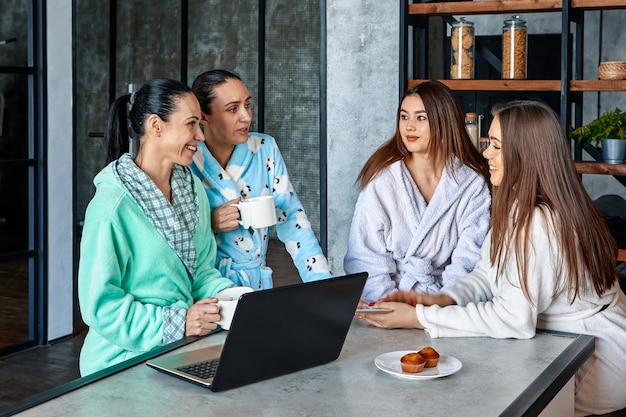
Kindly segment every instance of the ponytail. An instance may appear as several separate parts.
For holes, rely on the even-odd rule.
[[[117,98],[110,107],[106,124],[104,138],[104,142],[107,153],[106,165],[122,156],[129,148],[129,138],[128,125],[127,108],[131,95],[126,94]]]
[[[187,94],[192,94],[191,88],[179,80],[164,79],[154,79],[147,82],[136,92],[118,97],[110,107],[105,129],[104,142],[107,152],[107,164],[117,159],[129,150],[129,136],[139,142],[145,133],[144,122],[150,114],[157,114],[162,120],[167,122],[170,116],[176,109],[176,100]]]

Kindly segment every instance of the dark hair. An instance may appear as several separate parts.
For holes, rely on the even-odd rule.
[[[226,82],[230,79],[235,79],[243,82],[237,74],[223,69],[217,69],[204,72],[197,76],[193,82],[191,88],[199,102],[202,113],[211,114],[211,104],[216,97],[215,87]]]
[[[377,149],[363,167],[357,179],[361,188],[365,187],[375,175],[398,160],[403,160],[409,156],[409,152],[403,142],[399,129],[399,122],[402,103],[407,96],[419,96],[424,104],[430,128],[431,141],[429,147],[429,152],[434,162],[443,159],[450,168],[453,154],[465,165],[471,168],[485,179],[489,185],[489,175],[487,163],[473,144],[466,130],[464,118],[459,102],[450,89],[434,79],[418,84],[406,91],[399,103],[396,118],[396,130],[394,136]]]
[[[501,183],[493,188],[491,224],[492,228],[490,260],[497,268],[499,278],[508,260],[509,249],[515,248],[517,267],[523,292],[531,302],[527,287],[530,256],[533,244],[528,238],[536,209],[541,207],[545,216],[552,219],[554,226],[553,232],[559,249],[557,268],[567,274],[554,290],[566,289],[572,302],[581,293],[586,293],[591,288],[600,296],[617,282],[615,266],[617,247],[604,219],[584,188],[572,160],[570,144],[554,111],[543,103],[532,101],[514,101],[495,106],[491,114],[499,120],[501,128],[501,147],[504,169]]]
[[[169,117],[176,109],[176,100],[185,95],[191,93],[191,89],[185,84],[179,81],[170,79],[152,79],[144,84],[137,92],[120,96],[110,106],[105,129],[104,142],[107,153],[107,163],[117,159],[129,150],[129,137],[139,139],[145,134],[144,123],[149,115],[156,114],[164,121],[168,121]]]

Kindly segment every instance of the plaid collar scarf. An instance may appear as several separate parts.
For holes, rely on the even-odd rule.
[[[193,239],[199,220],[199,209],[196,191],[190,169],[179,165],[174,165],[170,179],[172,198],[172,203],[169,202],[147,174],[134,163],[135,154],[127,153],[118,159],[114,171],[124,186],[159,233],[176,253],[185,265],[192,280],[195,275],[197,264],[197,255]]]

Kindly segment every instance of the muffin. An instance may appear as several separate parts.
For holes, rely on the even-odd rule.
[[[418,352],[425,360],[425,368],[437,367],[440,356],[438,352],[434,348],[430,347],[425,347]]]
[[[416,373],[421,372],[424,368],[426,363],[426,359],[416,352],[413,352],[403,355],[400,360],[402,371],[406,373]]]

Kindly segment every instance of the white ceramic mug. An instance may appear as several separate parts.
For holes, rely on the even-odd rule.
[[[253,291],[253,289],[248,287],[231,287],[219,292],[216,296],[219,300],[217,304],[220,308],[221,319],[217,322],[224,330],[229,330],[232,322],[237,304],[240,297],[244,294]]]
[[[239,209],[241,220],[238,222],[246,229],[251,227],[257,229],[271,226],[277,223],[276,211],[273,197],[271,196],[260,196],[241,200],[238,204],[232,204]]]

